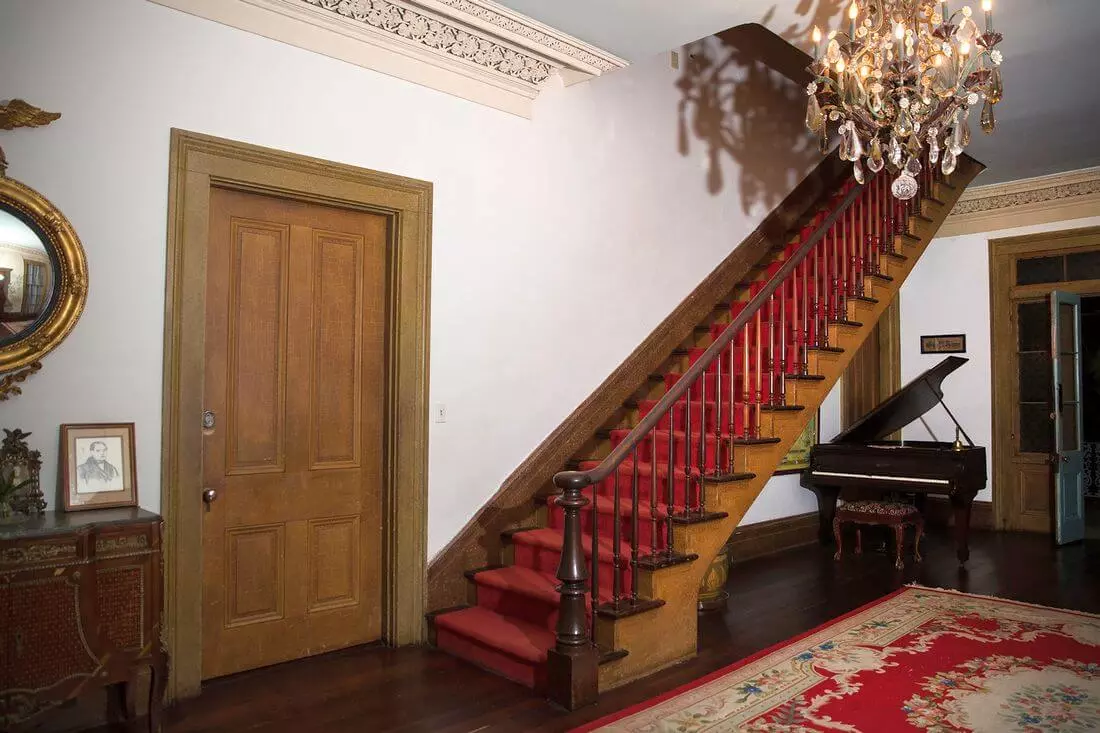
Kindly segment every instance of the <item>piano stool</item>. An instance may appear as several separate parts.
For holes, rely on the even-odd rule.
[[[915,525],[915,561],[920,562],[922,558],[919,551],[919,545],[923,532],[923,517],[916,507],[908,503],[875,501],[874,500],[849,502],[837,508],[833,523],[833,532],[838,547],[833,559],[840,561],[842,554],[842,544],[841,525],[846,522],[856,524],[856,545],[855,554],[862,554],[862,543],[861,532],[858,525],[885,525],[893,527],[896,540],[896,558],[895,567],[900,570],[904,567],[902,557],[905,525]]]

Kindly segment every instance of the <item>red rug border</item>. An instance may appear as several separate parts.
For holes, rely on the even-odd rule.
[[[777,651],[782,648],[796,643],[824,629],[909,591],[931,591],[949,595],[967,596],[1000,602],[1012,605],[1035,608],[1042,608],[1097,619],[1097,614],[1013,600],[996,596],[977,594],[951,589],[908,584],[887,594],[862,605],[855,609],[821,624],[805,632],[781,641],[736,662],[721,668],[655,697],[633,705],[572,729],[567,733],[587,733],[660,704],[667,700],[701,686]]]
[[[911,586],[905,586],[860,606],[853,610],[825,622],[807,631],[780,641],[747,657],[659,695],[602,717],[579,727],[571,729],[567,733],[586,733],[657,705],[671,698],[706,684],[722,676],[754,662],[786,646],[793,644],[815,634],[825,628],[840,622],[904,593],[916,589]]]

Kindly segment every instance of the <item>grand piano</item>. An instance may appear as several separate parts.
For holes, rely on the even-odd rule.
[[[840,491],[852,487],[864,498],[877,497],[889,493],[914,494],[917,507],[923,509],[925,495],[947,495],[954,509],[956,550],[959,563],[965,563],[969,556],[968,541],[971,505],[975,496],[987,484],[986,449],[974,444],[943,401],[942,380],[969,360],[961,357],[949,356],[907,384],[828,443],[815,445],[811,450],[809,466],[802,474],[801,485],[815,492],[818,499],[821,539],[824,544],[832,540],[832,524]],[[955,442],[919,441],[889,441],[884,438],[921,417],[938,404],[942,405],[958,429]],[[960,432],[966,439],[966,446],[957,437]]]

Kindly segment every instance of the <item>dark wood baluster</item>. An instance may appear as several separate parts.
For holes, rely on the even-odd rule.
[[[762,310],[758,308],[755,313],[755,360],[754,364],[755,378],[755,397],[753,407],[753,435],[761,438],[761,417],[763,378],[762,365],[763,350],[762,345]]]
[[[591,599],[591,620],[590,631],[594,634],[597,618],[597,610],[600,603],[599,568],[599,560],[598,553],[593,552],[591,560],[591,589],[590,593]],[[599,486],[592,486],[592,528],[591,532],[593,547],[598,547],[599,537]]]
[[[698,463],[696,507],[698,507],[698,494],[701,494],[702,486],[702,478],[706,469],[706,444],[707,428],[706,424],[707,406],[707,385],[708,373],[705,369],[700,378],[700,418],[698,456]],[[691,506],[689,502],[685,507],[685,514],[690,512]],[[690,488],[690,482],[687,487]]]
[[[753,437],[751,430],[750,414],[751,406],[750,362],[749,339],[749,333],[747,323],[740,333],[743,340],[742,390],[742,404],[743,420],[742,431],[743,437],[749,438]]]
[[[810,298],[809,284],[810,266],[810,259],[816,255],[808,255],[801,263],[802,275],[802,340],[801,344],[800,373],[804,375],[808,374],[808,359],[810,340],[810,319],[813,308]]]
[[[787,362],[788,334],[787,309],[788,290],[794,292],[796,269],[781,286],[779,290],[780,298],[779,315],[780,319],[779,336],[779,362],[777,388],[778,393],[777,405],[786,405],[786,380],[788,364]]]
[[[658,449],[658,429],[655,425],[649,436],[651,448],[650,473],[651,473],[650,492],[651,530],[650,557],[656,557],[658,548],[659,527],[658,520],[658,490],[657,471]]]
[[[766,365],[767,375],[768,397],[767,401],[769,405],[776,405],[776,387],[775,373],[776,365],[775,344],[777,336],[776,329],[776,319],[775,292],[768,298],[767,331],[767,361]]]
[[[836,233],[835,226],[832,226],[822,240],[824,244],[822,255],[824,274],[823,291],[823,305],[821,322],[819,326],[819,346],[825,347],[829,346],[828,336],[829,332],[828,326],[831,318],[832,298],[834,292],[833,285],[835,278],[833,274],[833,263],[836,246]]]
[[[668,417],[669,421],[668,436],[668,453],[666,483],[667,487],[667,495],[666,510],[670,518],[674,512],[675,484],[675,453],[674,429],[675,423],[674,416],[675,408],[679,405],[675,404],[669,408]],[[671,556],[673,545],[673,522],[666,521],[666,551]]]
[[[722,439],[721,424],[726,412],[723,408],[723,401],[725,394],[723,387],[723,364],[725,360],[725,352],[721,352],[716,359],[716,383],[715,387],[716,401],[714,417],[715,424],[713,433],[715,449],[715,458],[713,476],[718,476],[722,471],[721,451]]]
[[[823,314],[822,301],[822,276],[826,274],[822,270],[821,263],[823,251],[827,238],[827,234],[813,247],[813,278],[814,286],[813,309],[813,321],[814,331],[813,344],[818,347],[822,345],[821,336],[822,331],[821,326]]]
[[[640,505],[639,492],[640,485],[639,476],[639,457],[637,444],[632,452],[633,467],[631,501],[631,583],[630,601],[632,606],[637,604],[639,575],[639,509]],[[621,520],[617,513],[616,518],[617,525]],[[598,548],[594,547],[593,552],[598,552]]]
[[[619,607],[622,595],[621,546],[621,515],[620,468],[616,467],[614,476],[613,491],[613,514],[614,520],[612,536],[612,604],[616,609]],[[598,548],[594,545],[592,550],[594,561],[598,562]]]

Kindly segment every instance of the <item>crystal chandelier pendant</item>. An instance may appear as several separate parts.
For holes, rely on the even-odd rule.
[[[991,73],[990,81],[986,93],[986,97],[988,101],[994,104],[998,103],[1003,97],[1003,84],[999,67],[994,67]]]
[[[853,175],[856,181],[861,185],[865,183],[865,175],[859,159],[857,158],[853,165]]]
[[[808,98],[806,118],[806,126],[812,132],[820,132],[823,128],[825,124],[825,116],[821,109],[818,101],[816,95],[811,94]]]
[[[940,153],[940,147],[938,139],[938,131],[936,128],[932,128],[929,132],[928,136],[929,148],[929,160],[930,164],[934,165],[938,162]]]
[[[956,169],[957,161],[957,155],[953,146],[948,146],[944,153],[941,168],[944,175],[950,175]]]
[[[910,136],[914,131],[914,125],[908,109],[903,109],[898,116],[894,126],[894,131],[898,137],[904,138]]]
[[[891,164],[895,167],[901,166],[902,150],[896,137],[891,137],[888,149],[888,158]]]
[[[900,200],[908,200],[914,197],[918,190],[918,185],[916,179],[910,174],[908,170],[903,170],[893,182],[891,186],[891,191],[894,196]]]
[[[828,154],[830,144],[828,138],[827,128],[823,126],[819,138],[819,152],[823,155]]]
[[[880,141],[878,137],[872,139],[870,146],[870,153],[867,162],[867,166],[872,172],[877,173],[883,169],[885,162]]]
[[[905,165],[905,172],[906,172],[915,177],[919,174],[922,168],[921,164],[916,156],[910,156]]]
[[[849,121],[841,125],[839,129],[840,135],[839,157],[845,161],[852,161],[856,160],[854,137],[851,127],[852,123]]]
[[[984,103],[980,119],[980,125],[982,130],[987,134],[994,133],[996,122],[992,103],[987,99]]]

